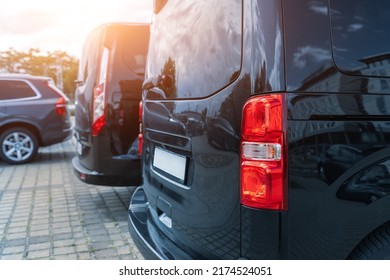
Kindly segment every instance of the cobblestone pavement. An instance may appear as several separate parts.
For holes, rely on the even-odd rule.
[[[127,207],[134,187],[111,187],[87,185],[77,179],[73,172],[71,160],[75,154],[75,148],[73,140],[40,149],[37,157],[32,163],[21,165],[10,165],[0,160],[0,259],[110,259],[142,259],[129,234],[127,224]]]

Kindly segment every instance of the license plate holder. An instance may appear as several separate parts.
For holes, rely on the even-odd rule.
[[[175,153],[156,147],[154,151],[153,167],[158,170],[162,171],[166,174],[176,179],[183,183],[185,179],[187,160],[186,156],[179,155]]]

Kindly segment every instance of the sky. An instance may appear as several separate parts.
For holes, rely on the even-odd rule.
[[[96,27],[107,22],[150,22],[152,13],[153,0],[1,0],[0,7],[0,51],[5,51],[12,48],[18,51],[26,51],[32,48],[38,48],[43,52],[60,50],[58,51],[64,51],[73,56],[80,57],[83,43],[88,33]]]

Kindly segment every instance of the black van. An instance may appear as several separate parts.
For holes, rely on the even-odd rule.
[[[324,0],[172,0],[156,2],[143,96],[143,185],[134,192],[129,208],[129,229],[139,248],[147,258],[178,259],[390,259],[390,16],[390,2],[383,0],[370,1]]]
[[[75,134],[77,141],[77,155],[72,161],[75,173],[83,182],[99,185],[122,186],[137,185],[141,184],[141,176],[140,159],[138,154],[139,110],[139,103],[141,99],[142,83],[144,79],[144,70],[149,38],[149,24],[121,23],[109,23],[101,26],[92,31],[86,40],[79,65],[79,71],[75,96],[76,103],[75,114],[76,121]]]

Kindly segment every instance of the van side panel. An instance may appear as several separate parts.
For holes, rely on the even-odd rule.
[[[380,67],[390,70],[387,58],[366,69],[347,74],[340,71],[333,59],[335,49],[340,50],[340,41],[335,40],[336,33],[342,28],[338,21],[331,33],[329,2],[324,0],[315,2],[303,0],[297,1],[284,1],[287,81],[289,142],[288,164],[289,168],[288,254],[289,259],[345,259],[363,238],[378,227],[390,220],[389,174],[390,152],[390,99],[388,87],[381,87],[381,79],[387,83],[389,79],[385,77],[369,77]],[[354,5],[359,5],[360,1],[356,2],[338,1],[339,8],[332,10],[332,20],[349,16],[342,9],[343,3],[348,5],[347,11],[354,11]],[[347,36],[358,35],[359,31],[363,42],[367,28],[345,31]],[[348,46],[348,52],[354,52],[353,46]]]
[[[144,177],[143,188],[148,201],[147,214],[147,229],[151,236],[165,236],[164,239],[156,241],[159,257],[170,259],[183,257],[180,251],[186,251],[187,258],[204,259],[238,259],[240,255],[240,215],[239,192],[239,141],[242,105],[251,94],[251,89],[248,63],[245,70],[241,74],[242,26],[242,12],[241,1],[195,1],[180,0],[168,1],[154,21],[159,28],[151,31],[153,38],[149,47],[147,79],[155,79],[154,87],[144,92],[143,121],[144,134],[143,167]],[[158,164],[160,153],[182,163],[178,167],[186,166],[184,175],[175,177],[166,165],[172,165],[173,161]]]

